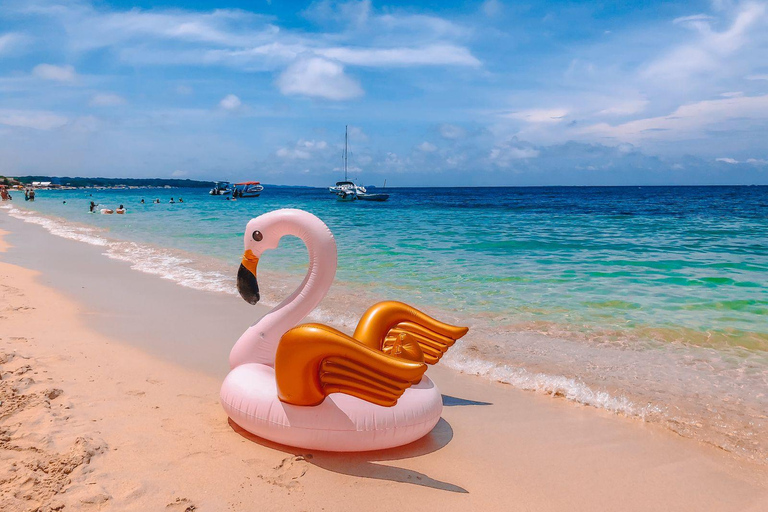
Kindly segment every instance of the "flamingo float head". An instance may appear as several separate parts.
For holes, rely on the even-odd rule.
[[[259,258],[268,250],[277,248],[280,240],[283,236],[290,235],[297,236],[303,240],[309,249],[310,253],[319,251],[330,257],[334,268],[322,268],[323,272],[332,280],[335,273],[335,262],[336,258],[335,245],[332,235],[325,224],[315,216],[305,211],[294,209],[280,209],[259,216],[250,220],[247,225],[244,235],[244,254],[238,271],[237,286],[239,292],[243,299],[252,304],[256,304],[260,298],[257,276],[257,269]]]
[[[250,304],[256,304],[260,298],[257,276],[257,268],[259,259],[266,250],[273,249],[278,246],[280,238],[285,234],[284,229],[280,229],[281,217],[276,215],[274,211],[254,218],[248,222],[244,235],[244,241],[245,249],[237,277],[237,288],[242,298]]]

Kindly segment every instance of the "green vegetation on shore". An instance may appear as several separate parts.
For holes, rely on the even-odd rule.
[[[17,180],[17,179],[4,176],[0,176],[0,185],[13,186],[14,186],[21,183]]]

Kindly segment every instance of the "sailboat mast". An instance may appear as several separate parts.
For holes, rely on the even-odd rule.
[[[349,126],[345,125],[345,142],[344,159],[344,163],[345,181],[349,180],[348,179],[348,175],[347,177],[348,171],[348,127]]]

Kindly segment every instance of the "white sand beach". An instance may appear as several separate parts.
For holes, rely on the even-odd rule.
[[[237,336],[267,309],[249,306],[237,297],[189,289],[130,269],[127,264],[102,257],[98,248],[52,236],[41,228],[1,215],[0,222],[0,396],[0,511],[96,510],[137,511],[156,510],[203,511],[274,510],[425,510],[648,511],[763,511],[768,503],[768,468],[740,460],[712,446],[681,437],[661,427],[451,371],[436,365],[427,372],[442,390],[445,407],[441,421],[428,437],[405,447],[379,452],[336,454],[298,450],[258,440],[229,422],[218,401],[219,387],[227,371],[227,355]]]

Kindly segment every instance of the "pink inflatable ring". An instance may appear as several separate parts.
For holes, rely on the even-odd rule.
[[[238,274],[238,289],[244,300],[255,304],[259,299],[256,271],[259,258],[264,251],[276,248],[282,236],[293,235],[302,239],[308,248],[310,263],[308,273],[299,288],[246,331],[235,344],[230,355],[231,370],[221,388],[221,402],[229,417],[245,430],[270,441],[301,448],[330,451],[361,451],[391,448],[412,442],[429,433],[439,420],[442,409],[441,394],[433,382],[424,375],[428,364],[435,364],[449,347],[469,330],[441,322],[400,302],[385,302],[374,305],[364,314],[352,336],[319,324],[297,325],[318,305],[332,284],[337,266],[336,244],[330,231],[320,219],[302,210],[284,209],[265,214],[249,221],[245,235],[245,253]]]

